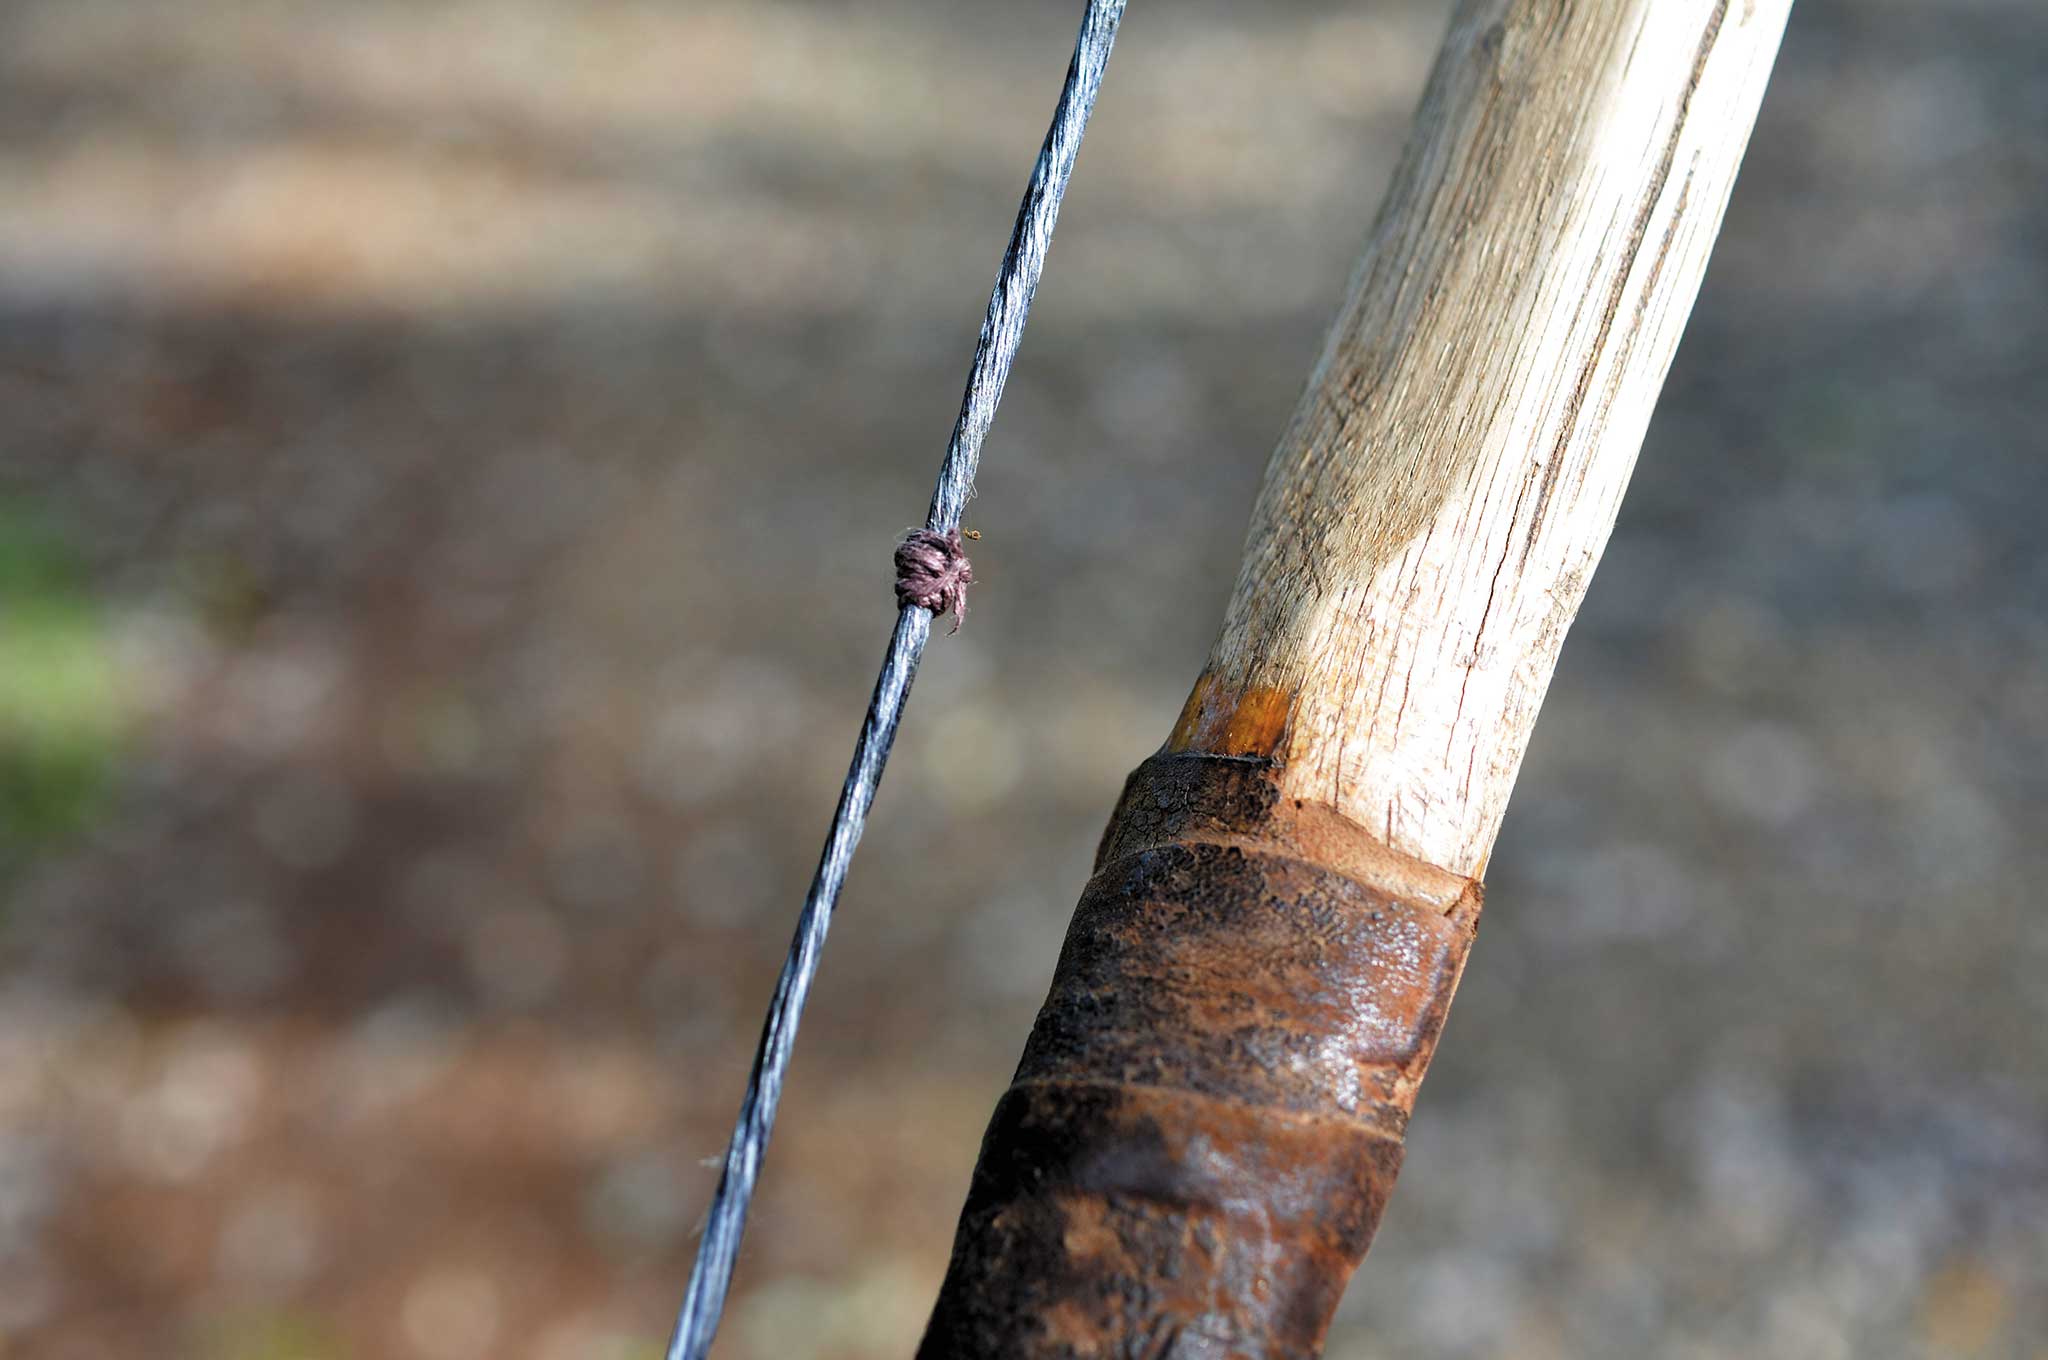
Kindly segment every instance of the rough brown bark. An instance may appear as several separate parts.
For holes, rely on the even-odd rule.
[[[1368,1246],[1399,1167],[1406,1123],[1472,940],[1480,905],[1480,886],[1395,854],[1329,808],[1283,797],[1270,761],[1161,754],[1130,777],[1069,931],[1051,991],[984,1142],[948,1276],[920,1356],[927,1360],[998,1356],[1314,1356],[1347,1280]]]

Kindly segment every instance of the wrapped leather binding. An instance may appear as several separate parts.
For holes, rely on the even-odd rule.
[[[1129,779],[1070,927],[1049,995],[986,1135],[921,1360],[1009,1357],[1314,1357],[1347,1281],[1368,1247],[1399,1167],[1408,1116],[1463,967],[1482,905],[1479,884],[1396,854],[1329,808],[1282,796],[1269,761],[1167,753],[1147,761]]]

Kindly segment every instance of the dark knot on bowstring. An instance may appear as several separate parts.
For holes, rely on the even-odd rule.
[[[918,606],[937,616],[951,611],[955,617],[950,633],[957,633],[965,614],[966,588],[975,581],[970,561],[964,552],[961,533],[957,529],[942,533],[929,529],[912,529],[896,547],[894,559],[897,575],[895,590],[899,606]]]

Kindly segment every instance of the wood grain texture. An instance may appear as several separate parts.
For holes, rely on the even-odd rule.
[[[1560,648],[1608,537],[1657,396],[1692,304],[1768,77],[1791,0],[1464,0],[1457,9],[1402,161],[1315,371],[1268,469],[1224,628],[1166,749],[1275,758],[1287,794],[1330,804],[1401,852],[1467,877],[1482,873]]]

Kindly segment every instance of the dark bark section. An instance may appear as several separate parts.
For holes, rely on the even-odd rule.
[[[1050,994],[986,1136],[921,1360],[1017,1357],[1315,1357],[1347,1280],[1367,1249],[1398,1170],[1407,1118],[1467,954],[1479,910],[1479,889],[1395,856],[1329,810],[1281,799],[1264,762],[1184,755],[1154,757],[1129,780],[1070,928]]]

